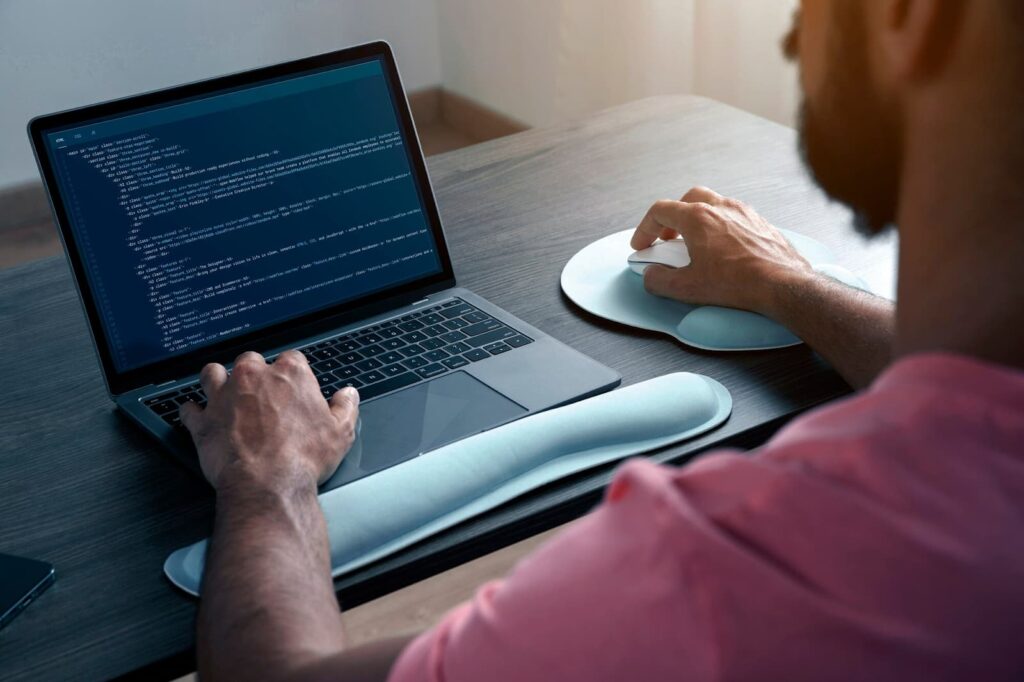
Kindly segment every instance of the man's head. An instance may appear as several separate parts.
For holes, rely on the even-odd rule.
[[[783,43],[787,57],[799,60],[804,98],[801,107],[801,144],[806,162],[824,190],[856,211],[858,227],[870,235],[878,232],[896,221],[908,126],[915,124],[913,99],[941,79],[960,77],[955,71],[977,55],[958,54],[967,0],[803,0],[792,30]],[[970,0],[976,13],[989,13],[985,20],[996,24],[1002,14],[1005,23],[1020,20],[1022,0]]]

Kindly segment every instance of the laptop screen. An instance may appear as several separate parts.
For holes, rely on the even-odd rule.
[[[116,370],[128,371],[434,275],[444,268],[411,162],[416,140],[406,139],[381,59],[371,59],[231,89],[89,122],[73,128],[44,131],[44,143]]]

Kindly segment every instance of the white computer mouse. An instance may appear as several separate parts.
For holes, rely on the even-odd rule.
[[[685,242],[681,239],[675,239],[668,241],[658,242],[648,248],[633,252],[627,259],[629,266],[633,272],[642,275],[648,266],[652,264],[658,264],[676,268],[687,266],[691,262]]]

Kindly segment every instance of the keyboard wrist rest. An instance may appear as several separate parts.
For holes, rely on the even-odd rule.
[[[690,439],[723,423],[730,413],[733,403],[727,390],[715,380],[691,373],[673,373],[535,415],[470,437],[330,491],[318,497],[327,521],[334,577],[365,566],[538,487],[583,470]],[[205,540],[171,553],[163,567],[171,582],[190,594],[199,595],[206,544]]]

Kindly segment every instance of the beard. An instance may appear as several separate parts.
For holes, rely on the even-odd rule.
[[[868,44],[861,0],[842,0],[834,4],[836,11],[830,29],[829,47],[825,65],[826,83],[813,99],[805,96],[800,108],[800,143],[801,155],[817,184],[833,199],[849,207],[854,212],[854,227],[865,236],[874,236],[885,231],[896,219],[902,158],[902,134],[896,107],[880,97],[869,76]]]

